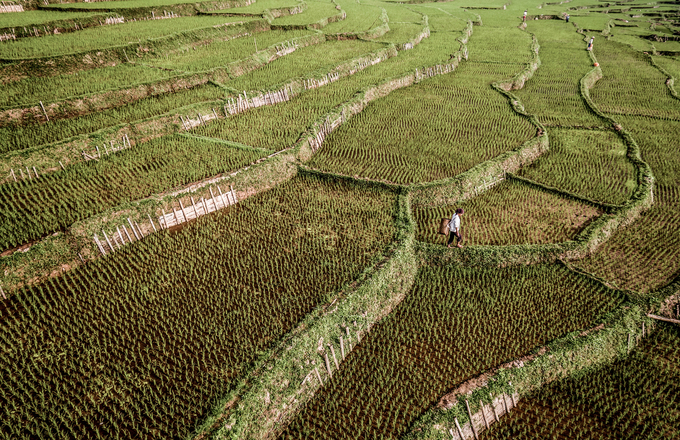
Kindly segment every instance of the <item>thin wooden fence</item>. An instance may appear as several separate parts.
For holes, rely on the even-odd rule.
[[[92,160],[97,160],[101,158],[102,154],[106,155],[120,151],[124,149],[131,148],[131,144],[127,134],[125,134],[121,139],[120,144],[115,140],[110,140],[108,146],[105,142],[101,149],[97,146],[95,146],[95,150],[90,155],[83,150],[82,153],[83,158],[85,161]]]
[[[0,13],[20,12],[24,12],[24,9],[22,5],[18,5],[12,4],[5,2],[1,2],[0,9]]]
[[[184,206],[180,198],[178,199],[178,207],[172,206],[172,213],[167,213],[162,209],[164,215],[154,218],[148,215],[149,226],[144,225],[146,232],[136,221],[132,221],[129,217],[120,226],[116,226],[115,230],[110,229],[108,233],[103,229],[100,236],[94,233],[93,240],[99,251],[103,255],[113,252],[125,245],[142,239],[149,234],[181,224],[237,203],[238,199],[232,186],[229,191],[223,192],[219,185],[215,185],[216,190],[209,186],[211,197],[207,199],[202,197],[197,201],[190,195],[191,205]]]
[[[468,440],[473,439],[478,440],[480,434],[494,423],[498,422],[502,416],[508,414],[516,405],[519,400],[519,395],[515,393],[510,395],[502,394],[494,398],[490,395],[493,401],[489,404],[484,404],[477,413],[472,414],[467,400],[465,401],[466,407],[470,421],[461,426],[456,418],[454,419],[455,425],[455,429],[449,429],[449,433],[453,440]]]
[[[322,337],[319,341],[317,352],[322,361],[321,370],[317,367],[311,370],[303,380],[302,385],[313,382],[315,377],[321,387],[332,378],[334,372],[339,371],[339,366],[353,348],[351,332],[349,326],[345,326],[345,331],[346,335],[340,330],[340,334],[338,339],[339,343],[339,352],[336,353],[334,344],[326,343],[324,348],[324,342]],[[355,347],[361,340],[361,334],[358,330],[356,333],[356,340]],[[323,377],[328,377],[324,383]]]

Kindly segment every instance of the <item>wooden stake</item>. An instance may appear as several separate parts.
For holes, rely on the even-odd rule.
[[[643,320],[642,325],[642,336],[644,339],[645,335],[645,323]]]
[[[338,368],[339,370],[339,364],[335,355],[334,351],[334,347],[330,344],[328,344],[328,346],[331,351],[332,356],[337,370]]]
[[[224,196],[219,185],[217,185],[218,190],[220,194],[222,200],[223,206],[224,207],[228,206],[228,205],[225,201]]]
[[[155,232],[157,232],[157,230],[149,214],[147,214],[154,231]],[[159,224],[160,226],[160,223]]]
[[[188,222],[188,218],[186,214],[185,209],[181,201],[181,199],[178,200],[181,208],[182,213],[186,222]]]
[[[465,440],[465,438],[463,435],[462,430],[458,421],[456,416],[456,418],[454,418],[455,424],[459,435],[461,440]]]
[[[30,171],[27,165],[26,167],[27,173],[30,181],[32,178],[30,174]]]
[[[40,101],[40,105],[46,118],[47,122],[49,122],[49,118],[45,109],[44,105],[43,105],[42,101]]]
[[[180,114],[180,118],[181,120],[185,130],[188,131],[189,129],[183,117]]]
[[[37,178],[39,177],[35,166],[31,167],[33,168],[36,178]]]
[[[474,436],[476,440],[478,440],[478,436],[474,423],[471,411],[469,405],[468,401],[466,398],[465,402],[470,421],[470,425],[471,425]]]
[[[494,400],[490,392],[489,395],[490,396],[492,400],[491,404],[493,413],[494,413],[494,417],[497,423],[499,421],[499,417],[496,411],[495,406]]]
[[[173,213],[173,214],[175,218],[176,224],[179,225],[180,223],[179,218],[178,218],[176,210],[174,209],[174,205],[172,205]]]
[[[85,261],[80,253],[78,253],[78,256],[82,263],[83,263],[84,265]]]
[[[127,230],[127,229],[123,223],[122,225],[123,229],[126,234],[127,237],[129,242],[132,242],[131,236],[129,234]]]
[[[3,299],[6,300],[7,298],[1,286],[0,287],[0,294],[2,294]]]
[[[194,201],[193,196],[190,196],[190,198],[192,202],[193,209],[197,220],[198,216],[199,217],[196,206]]]
[[[96,146],[96,149],[98,157],[101,158],[101,154],[98,146]]]
[[[680,320],[670,319],[672,318],[667,318],[651,314],[647,314],[646,316],[653,319],[663,321],[672,323],[676,324],[680,324]],[[630,339],[630,334],[629,336],[629,341]]]
[[[233,187],[234,186],[230,185],[230,189],[233,197],[235,201],[235,203],[238,203],[238,199],[235,192],[234,193]]]
[[[321,378],[320,374],[318,370],[319,369],[315,367],[314,370],[319,381],[322,386],[323,386],[323,382]]]
[[[214,108],[212,108],[213,113],[215,117],[215,119],[219,119],[218,118],[217,114]]]
[[[163,221],[162,224],[159,220],[159,224],[162,229],[163,227],[164,225],[166,230],[167,229],[168,229],[167,221],[166,216],[166,212],[165,214],[164,208],[162,208],[163,218],[162,216]]]
[[[346,328],[345,326],[347,336],[348,344],[348,350],[350,351],[352,350],[351,341],[349,326],[347,326]]]
[[[204,215],[207,215],[209,213],[208,208],[208,206],[206,202],[205,198],[202,197],[201,199],[204,209]]]
[[[507,414],[509,413],[509,409],[508,408],[505,394],[502,394],[503,401],[505,410],[505,414]]]
[[[102,230],[102,234],[103,233],[107,243],[108,244],[111,251],[113,252],[115,250],[105,231]]]
[[[341,334],[339,338],[340,342],[341,354],[343,361],[345,358],[345,356],[344,343],[342,335]]]
[[[481,408],[482,417],[485,425],[485,427],[488,431],[489,427],[489,424],[486,417],[485,412],[484,406],[482,403]]]
[[[143,233],[137,222],[135,222],[136,227],[140,234],[141,238],[145,238],[144,237]]]
[[[137,240],[141,240],[140,239],[138,236],[137,232],[136,232],[134,227],[129,217],[127,218],[129,225],[130,225],[134,235]]]
[[[15,182],[17,182],[17,179],[13,170],[12,168],[11,170],[11,174]]]
[[[217,205],[214,194],[212,190],[212,187],[209,187],[209,190],[211,194],[211,199],[213,203],[214,208],[215,212],[217,209]]]
[[[324,350],[324,353],[323,353],[326,366],[329,376],[333,377],[332,376],[332,372],[329,360],[326,352]]]
[[[65,170],[65,168],[61,161],[59,161],[59,163],[62,169]]]
[[[122,234],[119,227],[117,226],[116,225],[117,232],[121,243],[124,244],[125,244]]]
[[[514,409],[516,406],[516,402],[514,396],[514,395],[512,392],[510,395],[513,406]]]
[[[95,242],[99,249],[102,254],[102,255],[106,255],[105,251],[104,251],[103,247],[99,241],[96,235],[96,233],[93,237]]]

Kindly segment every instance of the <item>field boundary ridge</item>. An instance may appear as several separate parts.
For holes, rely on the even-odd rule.
[[[244,377],[234,391],[221,400],[212,416],[206,420],[193,438],[199,439],[236,436],[241,439],[267,439],[276,438],[292,418],[330,378],[353,347],[371,330],[372,326],[389,313],[402,300],[413,284],[418,267],[413,250],[414,228],[407,195],[385,188],[396,195],[396,240],[377,263],[366,269],[361,276],[327,300],[326,304],[305,317],[299,325],[263,356],[251,373]],[[315,175],[316,178],[334,180],[334,177]]]
[[[497,396],[508,395],[513,396],[513,403],[551,382],[573,376],[581,372],[607,366],[626,357],[630,352],[656,325],[653,319],[647,317],[647,313],[656,312],[667,316],[680,301],[680,276],[645,300],[630,298],[598,320],[590,329],[572,332],[533,350],[530,354],[506,363],[464,383],[448,394],[415,421],[405,436],[404,440],[439,439],[450,439],[453,432],[457,432],[456,421],[463,425],[463,440],[474,438],[470,415],[477,434],[485,429],[484,417],[480,412]],[[456,433],[453,438],[457,440],[461,437]],[[472,409],[468,413],[466,403]]]

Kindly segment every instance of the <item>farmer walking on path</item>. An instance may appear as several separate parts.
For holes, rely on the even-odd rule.
[[[456,247],[462,248],[461,241],[462,241],[462,237],[460,233],[460,217],[465,211],[461,208],[457,208],[453,216],[449,222],[448,226],[450,231],[449,236],[447,247],[450,248],[455,238],[457,241]]]
[[[570,15],[568,14],[567,13],[565,17],[566,23],[569,23]]]
[[[594,37],[595,36],[591,37],[590,41],[587,48],[588,51],[592,51],[593,47]]]
[[[525,10],[523,14],[523,22],[526,22],[527,18],[527,12],[529,11]]]

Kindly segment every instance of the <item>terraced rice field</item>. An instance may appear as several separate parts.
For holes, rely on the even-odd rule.
[[[550,386],[518,405],[517,410],[500,425],[482,435],[480,439],[534,438],[538,435],[545,436],[567,436],[573,438],[613,439],[652,438],[677,438],[677,415],[674,404],[665,399],[659,399],[660,395],[670,396],[677,391],[678,364],[680,343],[680,336],[677,329],[664,324],[627,359],[618,362],[610,368],[586,373],[581,377],[562,381]],[[620,423],[609,423],[616,418]]]
[[[0,423],[0,439],[300,439],[677,438],[677,372],[680,265],[680,77],[679,6],[669,3],[571,1],[566,3],[389,1],[383,0],[230,0],[226,1],[138,0],[69,3],[29,0],[0,6]],[[460,207],[462,248],[448,248],[438,228]]]
[[[416,238],[422,241],[432,243],[442,243],[444,238],[436,233],[442,218],[451,218],[457,207],[463,207],[465,227],[463,235],[466,245],[502,246],[507,245],[556,243],[573,239],[592,219],[603,213],[598,208],[530,187],[524,184],[508,181],[497,185],[490,190],[468,201],[453,205],[431,207],[421,206],[414,208],[414,216],[417,226]],[[525,228],[526,224],[531,224],[533,228]]]

